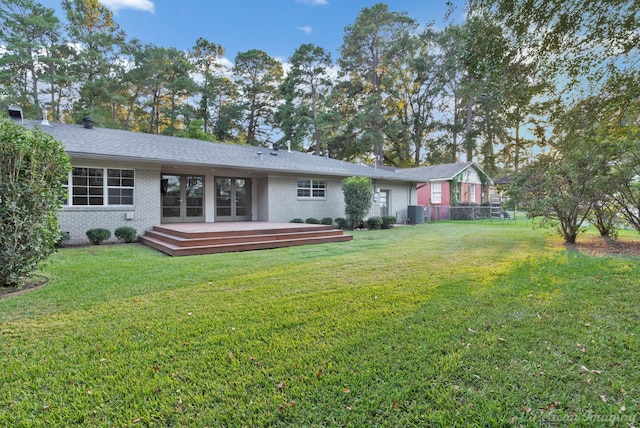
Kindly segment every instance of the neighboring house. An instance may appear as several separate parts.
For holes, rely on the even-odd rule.
[[[476,162],[465,162],[412,168],[399,171],[400,174],[418,181],[417,198],[418,204],[427,207],[448,207],[463,203],[470,203],[479,204],[489,201],[489,194],[492,181],[482,170]],[[438,208],[433,210],[429,218],[433,220],[437,220],[448,216],[448,208]]]
[[[23,121],[28,128],[38,127],[62,142],[71,160],[72,169],[65,184],[69,195],[59,213],[61,231],[69,233],[71,244],[88,242],[85,234],[88,229],[101,227],[113,230],[122,226],[132,226],[141,234],[155,226],[165,223],[223,222],[232,221],[288,222],[295,218],[345,217],[342,179],[351,176],[363,176],[372,179],[375,195],[370,215],[394,215],[400,223],[406,222],[408,205],[416,205],[416,180],[392,171],[282,149],[218,143],[182,138],[93,127],[88,123],[84,126],[54,123],[45,125],[34,121]]]

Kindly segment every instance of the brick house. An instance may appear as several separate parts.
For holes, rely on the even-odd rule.
[[[400,174],[420,181],[417,187],[417,200],[419,205],[425,206],[430,215],[426,217],[435,220],[445,218],[449,215],[448,208],[462,203],[481,204],[489,201],[490,189],[493,184],[492,180],[485,174],[476,162],[465,162],[419,167],[401,170]]]

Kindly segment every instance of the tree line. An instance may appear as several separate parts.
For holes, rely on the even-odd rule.
[[[290,70],[285,73],[283,65],[264,51],[254,49],[238,54],[229,68],[220,61],[226,52],[221,45],[200,37],[188,51],[148,44],[127,37],[110,11],[97,0],[62,0],[63,18],[34,0],[6,0],[0,7],[0,80],[3,104],[18,104],[29,117],[40,118],[44,107],[53,121],[76,122],[90,115],[99,126],[160,134],[264,146],[270,142],[289,143],[294,150],[307,150],[345,160],[361,160],[400,167],[477,159],[489,175],[496,175],[499,166],[516,171],[531,160],[534,146],[545,146],[543,98],[551,86],[536,62],[524,55],[513,34],[491,13],[473,11],[462,25],[450,24],[443,30],[420,24],[405,13],[390,11],[386,3],[363,8],[353,23],[345,28],[342,46],[335,61],[325,47],[302,43],[289,58]]]

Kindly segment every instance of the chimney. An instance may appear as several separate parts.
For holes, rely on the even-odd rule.
[[[8,109],[9,117],[14,121],[20,124],[24,124],[23,119],[22,109],[18,107],[14,106],[9,106]]]
[[[90,117],[84,117],[83,120],[83,124],[85,129],[93,129],[94,124],[94,120]]]
[[[272,145],[273,152],[274,151],[278,151],[279,149],[279,143],[275,142]]]

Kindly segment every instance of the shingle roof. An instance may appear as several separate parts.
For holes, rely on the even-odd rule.
[[[391,170],[356,164],[300,152],[289,152],[285,149],[276,152],[268,148],[233,144],[215,143],[192,139],[102,128],[86,129],[82,126],[56,123],[42,127],[37,121],[24,121],[28,128],[38,127],[62,142],[70,157],[103,159],[157,163],[167,165],[186,165],[214,167],[240,168],[261,171],[304,173],[343,177],[358,176],[396,181],[417,181]]]
[[[400,170],[397,172],[401,175],[421,182],[438,181],[443,181],[450,180],[471,166],[475,167],[479,172],[484,173],[475,162],[464,162],[462,163],[454,163],[420,167]]]

